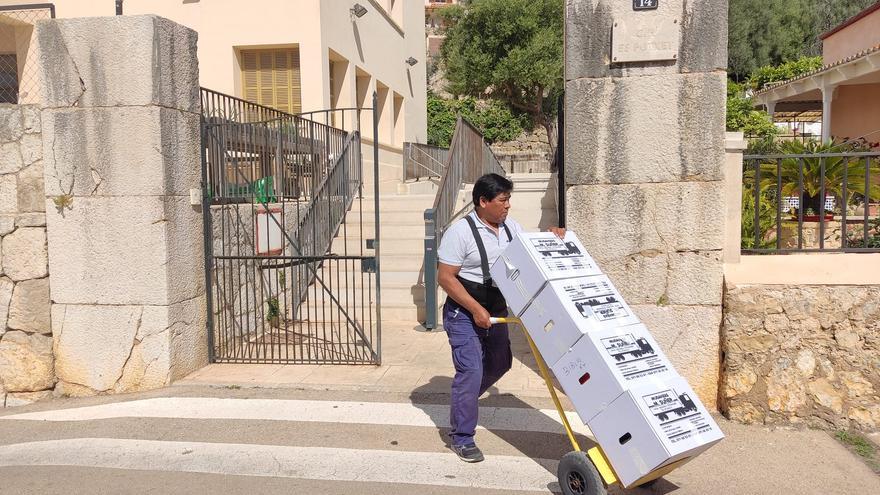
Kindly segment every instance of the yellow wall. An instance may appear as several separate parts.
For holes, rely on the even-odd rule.
[[[336,84],[345,93],[339,97],[339,106],[350,106],[356,99],[355,68],[370,76],[369,95],[375,90],[377,80],[389,90],[389,103],[395,94],[403,98],[403,137],[408,141],[425,142],[427,121],[424,43],[424,6],[421,0],[359,0],[369,10],[363,17],[352,20],[349,10],[354,2],[335,0],[124,0],[125,15],[156,14],[192,28],[199,33],[200,85],[217,91],[241,97],[238,50],[245,48],[298,45],[300,51],[303,112],[330,108],[330,53],[347,61],[346,82]],[[56,18],[115,15],[115,3],[110,0],[56,0]],[[380,142],[398,145],[400,131],[392,129],[393,119],[388,119],[389,125],[380,132]],[[410,55],[419,61],[414,67],[407,66],[404,62]],[[21,4],[21,0],[0,0],[0,5]],[[368,96],[366,106],[372,105]],[[386,7],[391,11],[384,15]]]

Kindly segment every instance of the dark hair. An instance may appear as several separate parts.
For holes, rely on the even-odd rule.
[[[502,176],[494,173],[490,173],[482,176],[475,182],[472,195],[473,203],[475,207],[480,206],[480,198],[483,197],[490,201],[494,200],[497,196],[503,193],[508,193],[512,192],[514,186],[513,182]]]

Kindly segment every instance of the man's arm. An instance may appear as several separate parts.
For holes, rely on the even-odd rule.
[[[472,314],[476,324],[482,328],[489,329],[491,325],[489,320],[490,316],[487,310],[480,305],[467,291],[457,278],[459,272],[461,267],[450,265],[440,262],[438,274],[438,282],[447,294]]]

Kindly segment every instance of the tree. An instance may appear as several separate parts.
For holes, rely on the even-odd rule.
[[[535,125],[542,125],[547,131],[551,153],[555,152],[556,118],[556,103],[563,90],[563,0],[474,0],[465,4],[448,7],[440,11],[447,23],[446,38],[441,50],[441,58],[448,84],[447,90],[454,95],[466,95],[501,100],[517,112],[527,114]]]
[[[877,1],[875,0],[804,0],[795,2],[790,0],[729,0],[729,60],[728,71],[735,80],[742,81],[761,66],[777,65],[803,57],[820,55],[822,46],[819,36]]]
[[[754,109],[751,98],[746,96],[743,86],[729,79],[727,89],[726,127],[728,131],[742,131],[745,137],[749,138],[749,153],[763,154],[773,151],[774,145],[774,138],[778,132],[778,128],[774,125],[772,120],[766,112]]]

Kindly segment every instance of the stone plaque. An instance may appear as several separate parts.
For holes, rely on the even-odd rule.
[[[681,25],[678,19],[672,17],[653,15],[657,11],[648,13],[642,12],[633,12],[615,20],[613,24],[611,63],[617,63],[668,60],[676,60],[678,55]]]

